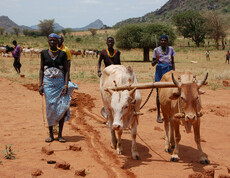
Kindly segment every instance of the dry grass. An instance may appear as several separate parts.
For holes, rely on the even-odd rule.
[[[214,89],[222,87],[222,80],[230,80],[230,64],[225,64],[225,56],[226,50],[216,50],[212,41],[210,41],[211,47],[207,48],[210,50],[210,57],[211,61],[206,61],[206,54],[207,47],[203,47],[197,48],[193,46],[191,47],[186,47],[189,40],[179,37],[174,46],[177,54],[175,58],[176,68],[177,71],[183,71],[187,70],[192,72],[193,74],[197,75],[198,79],[202,79],[208,71],[209,74],[208,83]],[[21,59],[22,66],[21,70],[25,77],[23,80],[18,80],[21,78],[16,73],[13,67],[13,58],[7,58],[0,56],[0,77],[6,77],[20,82],[29,83],[38,82],[40,59],[36,56],[31,57],[27,56],[26,57],[22,56]],[[66,45],[71,49],[87,49],[91,48],[100,50],[106,48],[105,40],[107,36],[114,36],[115,30],[98,30],[97,36],[92,37],[89,31],[83,32],[76,32],[65,38]],[[133,67],[139,82],[152,82],[155,71],[150,62],[143,62],[143,51],[140,49],[134,49],[130,50],[121,50],[121,61],[123,65]],[[99,82],[97,75],[97,65],[98,59],[94,57],[83,58],[78,56],[72,59],[71,72],[71,80],[90,82]],[[47,48],[47,42],[45,38],[33,39],[27,39],[23,42],[23,38],[20,38],[20,42],[24,44],[26,43],[35,44],[40,47]],[[81,43],[76,43],[75,39],[79,36],[85,40]],[[152,55],[152,49],[150,52],[150,59]],[[11,41],[13,37],[12,37],[7,41]],[[191,40],[189,44],[193,45]],[[226,49],[230,48],[228,45]]]

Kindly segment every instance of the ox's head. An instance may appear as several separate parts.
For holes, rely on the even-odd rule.
[[[174,114],[174,118],[181,119],[183,123],[185,126],[187,132],[190,132],[191,126],[191,124],[197,121],[197,118],[202,116],[202,113],[200,112],[201,106],[200,96],[203,92],[199,90],[203,84],[205,84],[206,81],[208,76],[208,72],[205,77],[201,82],[197,82],[196,78],[194,75],[189,81],[185,81],[188,79],[186,79],[182,82],[175,79],[173,74],[172,73],[172,78],[173,82],[177,87],[177,88],[170,98],[171,99],[178,99],[178,113]]]
[[[134,108],[136,101],[134,96],[135,96],[136,87],[130,91],[126,90],[117,92],[116,91],[108,90],[108,91],[111,95],[111,106],[113,118],[112,128],[115,130],[119,130],[123,129],[125,123],[128,117],[129,118],[133,113],[134,115]]]

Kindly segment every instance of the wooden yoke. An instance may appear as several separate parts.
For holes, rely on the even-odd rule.
[[[108,91],[109,89],[112,90],[118,91],[121,90],[132,90],[133,88],[140,89],[144,89],[159,88],[169,88],[176,87],[174,83],[172,82],[152,82],[150,83],[138,83],[130,85],[131,84],[127,85],[124,85],[112,87],[106,88],[103,90]]]

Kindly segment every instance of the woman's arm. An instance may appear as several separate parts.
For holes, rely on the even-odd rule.
[[[42,53],[41,56],[40,68],[39,75],[39,91],[40,95],[42,95],[44,91],[43,86],[44,71],[44,58]]]
[[[101,64],[103,57],[102,51],[101,53],[98,61],[98,77],[101,77],[102,73],[101,75]]]

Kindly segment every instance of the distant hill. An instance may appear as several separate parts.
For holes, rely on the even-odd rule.
[[[18,28],[22,31],[24,29],[31,29],[28,27],[23,25],[21,26],[18,25],[10,19],[9,18],[8,16],[0,16],[0,27],[6,28],[5,29],[5,31],[8,32],[12,32],[14,31],[13,28]]]
[[[98,19],[97,20],[84,27],[80,28],[72,28],[73,31],[84,31],[89,29],[90,28],[101,29],[104,25],[102,21]]]
[[[230,0],[169,0],[168,2],[159,9],[153,12],[148,13],[145,15],[141,17],[134,18],[130,18],[126,20],[119,22],[113,26],[117,28],[120,27],[126,24],[140,23],[144,23],[161,22],[171,23],[171,17],[177,13],[189,10],[194,10],[200,12],[205,11],[214,10],[222,14],[227,18],[229,18],[230,16]]]
[[[6,28],[5,29],[5,31],[8,32],[12,32],[14,31],[13,28],[19,28],[21,32],[24,29],[31,29],[37,30],[39,29],[38,25],[34,25],[29,27],[24,25],[18,26],[20,25],[18,25],[10,19],[9,18],[8,16],[0,16],[0,27]],[[104,25],[102,21],[98,19],[97,20],[84,27],[78,28],[72,28],[73,31],[84,31],[89,29],[87,28],[91,28],[100,29],[106,26],[107,25]],[[54,30],[57,31],[62,31],[60,30],[64,29],[66,28],[62,26],[57,23],[54,23]]]

